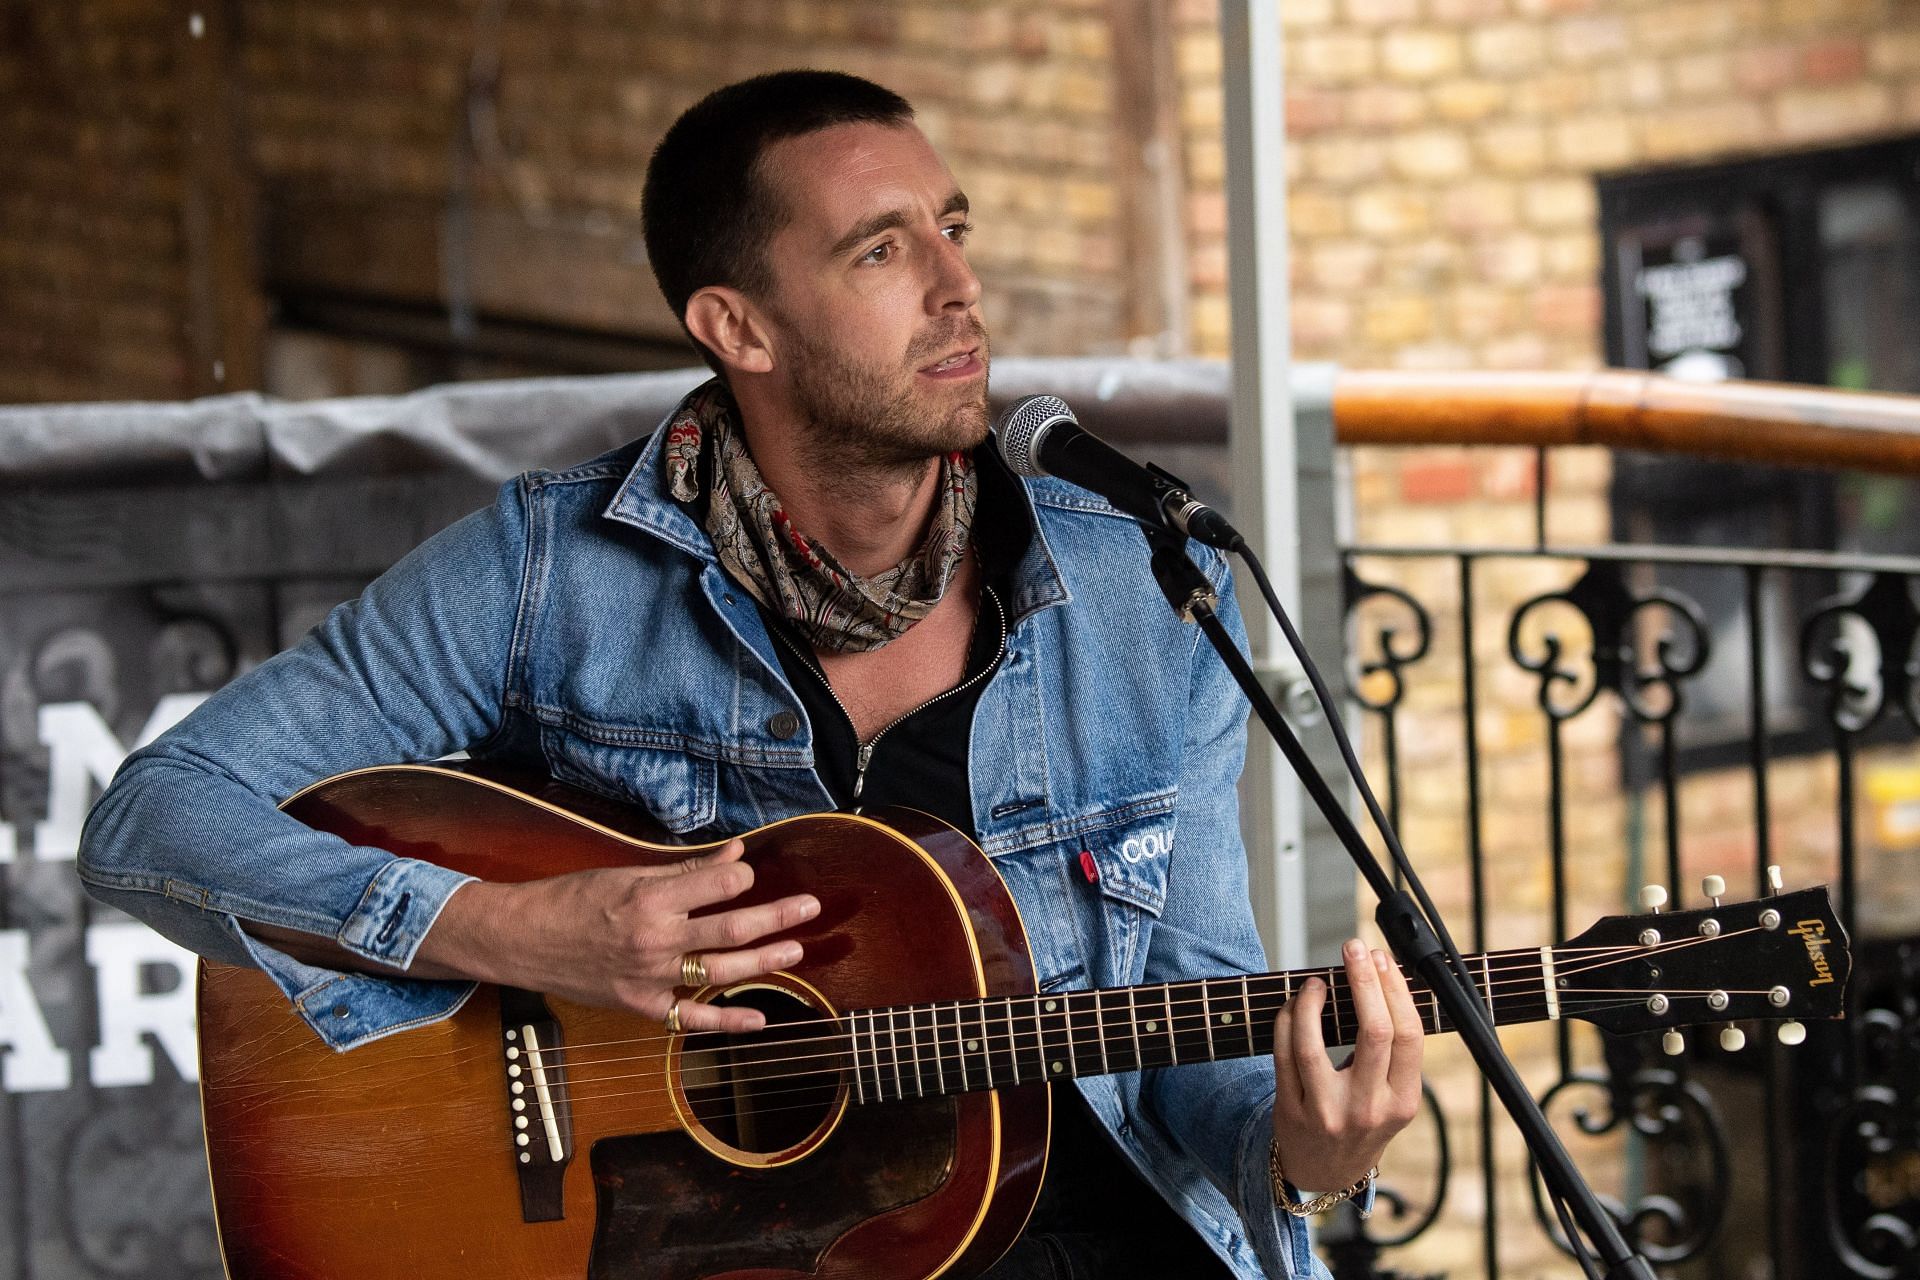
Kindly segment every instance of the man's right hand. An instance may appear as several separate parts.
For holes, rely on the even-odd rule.
[[[664,866],[596,869],[518,883],[470,881],[452,892],[404,975],[440,980],[476,980],[537,991],[577,1003],[622,1008],[664,1020],[681,980],[681,960],[687,953],[700,953],[712,983],[731,984],[799,963],[803,949],[791,939],[755,946],[756,940],[796,927],[819,913],[819,902],[810,895],[795,895],[764,904],[692,917],[694,912],[735,899],[753,885],[753,868],[742,860],[746,846],[737,838],[711,853]],[[368,962],[316,935],[249,922],[248,930],[309,964],[392,974],[401,971]],[[681,1025],[688,1030],[752,1031],[764,1026],[763,1014],[748,1008],[723,1008],[683,998],[679,1003]]]
[[[729,984],[798,964],[803,949],[792,939],[753,946],[758,939],[796,927],[818,913],[819,902],[810,895],[795,895],[764,904],[691,917],[696,911],[738,898],[754,884],[754,869],[742,860],[745,844],[737,838],[711,853],[664,866],[589,870],[521,883],[472,882],[455,891],[425,938],[409,972],[413,977],[459,976],[535,990],[578,1003],[624,1008],[663,1020],[680,985],[682,956],[699,953],[712,983]],[[751,1009],[718,1007],[682,998],[679,1021],[688,1030],[752,1031],[764,1025],[763,1015]]]

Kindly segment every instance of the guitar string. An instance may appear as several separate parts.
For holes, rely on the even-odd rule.
[[[880,1076],[870,1102],[912,1101],[985,1091],[989,1088],[1019,1087],[1010,1079],[997,1080],[991,1087],[983,1084],[971,1088],[943,1091],[923,1073],[910,1074],[911,1063],[901,1062],[902,1077],[890,1083]],[[765,1078],[774,1081],[814,1079],[833,1080],[834,1103],[830,1104],[819,1101],[753,1108],[754,1115],[767,1115],[782,1111],[817,1110],[824,1105],[838,1105],[838,1095],[844,1091],[850,1105],[857,1104],[853,1087],[845,1083],[844,1068],[823,1068],[808,1072],[795,1072]],[[672,1084],[655,1084],[644,1087],[581,1095],[569,1087],[565,1096],[565,1103],[615,1103],[630,1100],[658,1100],[686,1090],[676,1090]],[[756,1099],[790,1097],[799,1094],[822,1094],[823,1085],[814,1084],[753,1091]],[[1594,1000],[1581,1002],[1583,1013],[1602,1013],[1611,1009],[1632,1008],[1643,1004],[1638,998],[1612,1001]],[[1147,1059],[1134,1067],[1089,1074],[1117,1074],[1132,1070],[1162,1069],[1175,1063]],[[1038,1084],[1045,1080],[1066,1079],[1066,1074],[1053,1075],[1038,1072],[1020,1081],[1020,1085]],[[1675,999],[1705,999],[1707,992],[1678,992]],[[651,1072],[612,1079],[638,1079],[653,1076]],[[1263,1057],[1263,1053],[1230,1055],[1236,1057]],[[1677,1027],[1699,1024],[1681,1022]],[[707,1088],[724,1088],[716,1083]],[[1545,1008],[1544,998],[1537,1005]],[[977,1072],[967,1078],[978,1078]]]
[[[875,1029],[872,1060],[877,1080],[886,1071],[899,1072],[916,1069],[916,1063],[941,1069],[948,1062],[964,1063],[975,1060],[983,1051],[949,1052],[942,1047],[938,1033],[942,1030],[937,1024],[926,1028],[910,1027],[907,1031],[907,1050],[902,1052],[899,1042],[899,1028],[893,1028],[886,1051],[889,1056],[883,1058]],[[825,1045],[825,1050],[764,1059],[748,1064],[758,1069],[794,1063],[821,1062],[838,1064],[832,1067],[785,1073],[798,1076],[822,1074],[830,1070],[840,1070],[853,1048],[853,1037],[856,1033],[842,1031],[832,1034],[779,1042],[775,1047],[781,1049]],[[1040,1014],[1036,1012],[1019,1014],[1002,1021],[1010,1059],[1027,1050],[1045,1050],[1050,1031],[1036,1024],[1030,1029],[1024,1024],[1038,1021]],[[1077,1065],[1078,1049],[1084,1046],[1091,1053],[1112,1038],[1109,1029],[1102,1025],[1077,1027],[1064,1015],[1055,1015],[1066,1020],[1064,1045]],[[1588,989],[1577,992],[1555,993],[1559,1004],[1563,1009],[1592,1012],[1593,997],[1616,994],[1635,996],[1625,1007],[1642,1002],[1650,993],[1641,988]],[[641,1078],[653,1075],[652,1071],[609,1075],[596,1075],[580,1072],[569,1058],[562,1057],[555,1066],[565,1072],[569,1090],[608,1083],[616,1080]],[[1215,1023],[1199,1020],[1208,1017],[1208,1009],[1168,1014],[1166,1037],[1171,1038],[1182,1035],[1193,1038],[1197,1032],[1214,1030]],[[1337,999],[1323,1010],[1321,1020],[1324,1024],[1335,1009],[1350,1015],[1355,1011],[1350,999],[1344,1002]],[[611,1065],[623,1061],[645,1061],[659,1055],[637,1055],[629,1058],[590,1060],[583,1065]],[[1688,998],[1713,994],[1710,990],[1690,991],[1668,989],[1665,993],[1671,998]],[[935,1032],[934,1041],[924,1054],[918,1036],[923,1031]],[[995,1052],[992,1042],[996,1037],[984,1028],[979,1038],[987,1041],[986,1054]],[[1766,993],[1757,990],[1721,989],[1728,995],[1761,995]],[[1544,992],[1538,999],[1520,1007],[1547,1006]],[[1436,1001],[1432,1006],[1437,1024],[1440,1014]],[[1231,1036],[1247,1033],[1237,1029],[1222,1033]],[[953,1043],[957,1045],[965,1033],[962,1027]],[[1128,1027],[1124,1039],[1130,1038],[1134,1028]],[[1157,1039],[1163,1034],[1157,1030],[1149,1033]],[[1195,1002],[1172,1002],[1177,1005],[1190,1005]],[[1531,986],[1532,982],[1524,982],[1523,989]],[[1605,967],[1595,963],[1587,968]],[[781,1078],[770,1074],[767,1079]],[[1514,985],[1509,982],[1494,985]],[[1179,1025],[1184,1018],[1186,1025]]]
[[[892,1010],[894,1015],[913,1010],[951,1010],[957,1004],[979,1009],[982,1014],[1003,1022],[1046,1016],[1040,1009],[1039,1002],[1050,997],[1039,992],[1005,996],[968,997],[956,1002],[886,1006],[852,1011],[841,1017],[812,1018],[774,1025],[782,1031],[815,1027],[828,1028],[827,1034],[817,1039],[832,1040],[846,1036],[845,1019],[858,1015],[876,1015]],[[1755,926],[1710,937],[1687,937],[1657,944],[1653,947],[1627,946],[1612,948],[1610,958],[1592,959],[1562,968],[1558,961],[1561,951],[1555,950],[1557,976],[1569,978],[1631,958],[1659,954],[1730,939],[1759,929]],[[1474,983],[1492,997],[1504,986],[1525,989],[1538,983],[1545,975],[1537,951],[1497,953],[1511,957],[1490,970],[1501,976],[1490,983]],[[657,1054],[575,1057],[582,1049],[655,1047],[674,1038],[671,1034],[654,1033],[644,1037],[590,1042],[577,1046],[562,1044],[555,1047],[566,1053],[569,1068],[611,1064]],[[1246,975],[1250,996],[1257,988],[1262,996],[1271,996],[1276,982],[1297,994],[1296,980],[1345,972],[1338,968],[1297,973]],[[1237,985],[1238,979],[1231,978],[1189,979],[1145,987],[1088,989],[1059,993],[1063,1004],[1069,995],[1085,1001],[1087,997],[1129,991],[1151,990],[1155,986],[1168,989],[1209,982]],[[1160,1008],[1171,1010],[1176,1007],[1208,1006],[1222,999],[1233,1000],[1231,991],[1220,996],[1185,996],[1148,1005],[1147,1013]],[[1326,1007],[1345,1013],[1353,1012],[1349,987],[1328,985],[1333,994]],[[1017,1013],[990,1012],[986,1005],[1010,999],[1022,1005]],[[683,1033],[690,1035],[760,1034],[702,1030]],[[1411,994],[1436,1000],[1431,989],[1422,984]],[[1098,1002],[1094,1010],[1065,1011],[1083,1016],[1101,1011]],[[807,1041],[795,1039],[784,1043],[801,1044]],[[1588,948],[1595,953],[1606,949]],[[1135,1022],[1142,1021],[1136,1010]],[[1187,1012],[1177,1016],[1197,1016]]]

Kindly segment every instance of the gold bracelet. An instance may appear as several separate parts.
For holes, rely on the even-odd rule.
[[[1277,1140],[1271,1140],[1269,1168],[1271,1185],[1276,1205],[1295,1217],[1305,1218],[1318,1214],[1365,1191],[1378,1175],[1378,1165],[1373,1166],[1353,1184],[1341,1189],[1324,1193],[1304,1202],[1295,1199],[1281,1166]],[[1362,1218],[1370,1218],[1371,1208],[1358,1209]]]

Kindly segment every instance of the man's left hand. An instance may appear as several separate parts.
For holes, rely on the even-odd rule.
[[[1352,1015],[1354,1053],[1344,1069],[1336,1069],[1325,1046],[1321,1021],[1328,988],[1319,979],[1309,979],[1276,1018],[1274,1050],[1277,1090],[1274,1117],[1274,1133],[1282,1169],[1293,1187],[1322,1192],[1350,1186],[1377,1164],[1389,1140],[1412,1121],[1420,1106],[1424,1031],[1402,972],[1387,954],[1351,940],[1344,951]]]

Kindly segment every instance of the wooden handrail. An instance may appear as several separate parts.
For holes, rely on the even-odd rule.
[[[1594,445],[1772,464],[1920,474],[1920,396],[1839,391],[1809,386],[1752,382],[1695,383],[1638,371],[1610,370],[1587,373],[1424,373],[1342,369],[1336,376],[1332,400],[1336,439],[1342,445],[1516,445],[1536,447]]]

